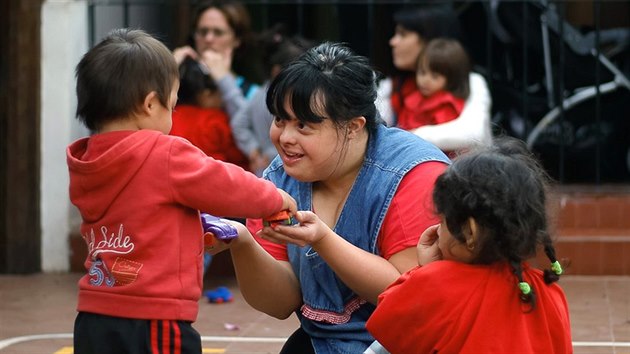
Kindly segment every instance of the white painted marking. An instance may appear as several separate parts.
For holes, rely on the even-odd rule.
[[[11,345],[19,343],[24,342],[35,340],[54,339],[73,339],[73,333],[61,333],[59,334],[46,334],[32,335],[22,336],[5,339],[0,341],[0,350],[1,350]]]
[[[227,336],[202,336],[200,340],[208,342],[244,342],[267,343],[283,343],[288,339],[283,337],[249,337]],[[73,333],[60,333],[58,334],[47,334],[29,335],[10,338],[0,340],[0,350],[1,350],[12,345],[24,342],[36,340],[57,339],[73,339]]]
[[[630,347],[630,342],[573,342],[573,346],[576,347]]]
[[[216,342],[245,342],[268,343],[284,343],[289,338],[277,337],[253,337],[221,336],[201,336],[201,341]]]
[[[284,343],[288,338],[280,337],[249,337],[227,336],[202,336],[200,340],[207,342],[243,342],[266,343]],[[73,339],[73,333],[59,333],[57,334],[42,334],[21,336],[0,340],[0,350],[19,343],[36,340],[57,339]],[[573,347],[630,347],[630,342],[608,342],[586,341],[573,341]]]

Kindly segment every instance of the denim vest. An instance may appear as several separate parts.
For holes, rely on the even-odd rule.
[[[440,161],[448,163],[448,159],[438,148],[416,136],[397,128],[390,128],[380,125],[370,137],[363,166],[358,174],[334,228],[335,232],[357,247],[377,255],[377,237],[392,199],[402,179],[412,168],[425,161]],[[287,247],[289,259],[293,269],[300,282],[304,304],[297,314],[303,328],[310,336],[317,354],[338,353],[362,353],[375,339],[365,330],[365,324],[375,307],[360,298],[340,280],[328,265],[310,246],[302,247],[289,244]],[[284,171],[281,159],[276,157],[262,175],[276,184],[277,187],[284,189],[296,199],[299,210],[312,210],[312,184],[298,181],[287,175]]]

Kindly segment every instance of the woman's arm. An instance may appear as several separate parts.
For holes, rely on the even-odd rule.
[[[429,125],[420,127],[411,131],[416,135],[434,144],[439,148],[445,151],[455,151],[465,149],[478,144],[490,144],[492,139],[490,115],[491,107],[491,97],[485,79],[479,74],[474,72],[470,74],[470,94],[459,117],[454,120],[438,125]]]
[[[426,162],[417,166],[405,175],[399,186],[388,210],[380,232],[378,245],[381,255],[376,255],[359,248],[348,242],[342,237],[334,232],[312,212],[299,211],[296,216],[300,224],[295,226],[279,226],[274,229],[265,226],[260,235],[264,238],[279,243],[292,243],[302,246],[309,244],[326,262],[343,282],[362,298],[375,304],[380,293],[403,273],[418,265],[416,246],[421,233],[429,226],[440,221],[433,212],[432,192],[435,179],[444,171],[447,165],[440,162]]]
[[[239,232],[239,236],[229,246],[239,287],[243,296],[250,306],[273,317],[280,319],[286,319],[301,306],[302,302],[299,282],[293,271],[289,262],[276,260],[259,245],[244,225],[234,222],[235,226]]]
[[[400,276],[401,272],[391,263],[379,256],[365,251],[353,245],[334,232],[315,214],[309,211],[300,211],[295,215],[300,225],[288,226],[265,227],[261,232],[261,236],[268,240],[281,243],[293,243],[301,246],[310,245],[326,262],[343,282],[362,298],[376,305],[379,294],[390,284]],[[415,258],[415,254],[411,253],[411,257]]]

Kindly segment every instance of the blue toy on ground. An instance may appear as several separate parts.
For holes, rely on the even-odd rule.
[[[233,302],[233,295],[227,287],[223,286],[220,286],[211,290],[205,290],[204,295],[208,300],[209,302],[214,303],[218,303]]]

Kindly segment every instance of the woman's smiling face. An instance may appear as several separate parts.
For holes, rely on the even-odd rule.
[[[320,123],[302,122],[296,117],[287,98],[284,107],[289,116],[288,119],[275,118],[270,128],[270,137],[283,161],[286,173],[297,180],[305,182],[312,182],[324,180],[331,176],[339,165],[342,157],[343,137],[339,132],[338,127],[329,119],[325,119]],[[323,116],[326,116],[325,112],[317,112]]]

